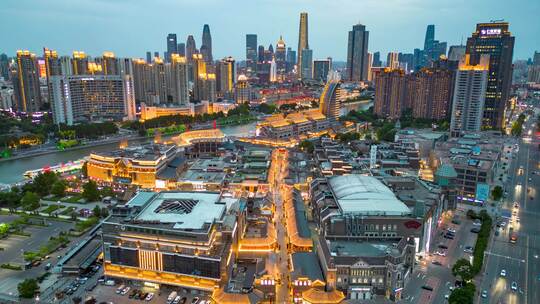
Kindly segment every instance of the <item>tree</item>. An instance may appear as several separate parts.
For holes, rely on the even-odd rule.
[[[97,205],[96,205],[93,210],[93,214],[94,216],[99,218],[100,216],[101,218],[101,208]]]
[[[56,173],[49,171],[47,172],[38,174],[35,178],[34,177],[33,183],[35,187],[35,192],[41,196],[46,196],[46,195],[50,194],[50,190],[53,184],[58,181],[58,177]]]
[[[84,184],[83,187],[83,191],[82,196],[88,201],[97,201],[99,198],[99,193],[96,182],[95,182],[91,180]]]
[[[299,147],[300,149],[309,153],[313,153],[314,149],[314,145],[311,141],[307,140],[303,140],[299,145]]]
[[[24,196],[23,196],[21,200],[21,204],[24,210],[31,211],[36,209],[39,208],[40,204],[39,205],[40,198],[36,193],[32,192],[26,192]]]
[[[452,304],[473,304],[474,300],[474,296],[476,291],[476,286],[472,283],[468,283],[463,286],[464,287],[454,289],[451,294],[449,298],[449,303]]]
[[[8,223],[0,223],[0,236],[2,236],[8,232],[10,228],[10,224]]]
[[[12,210],[16,208],[20,205],[21,200],[21,196],[18,190],[18,188],[16,188],[17,190],[15,191],[14,192],[12,188],[12,191],[6,192],[0,192],[0,206],[10,208],[8,209]]]
[[[34,297],[35,293],[39,290],[39,286],[36,280],[34,279],[26,279],[18,284],[17,288],[19,293],[19,296],[23,298],[27,298],[29,299]]]
[[[462,258],[458,260],[457,260],[453,267],[452,268],[452,272],[455,277],[460,276],[462,279],[462,281],[468,281],[472,279],[473,278],[472,267],[472,266],[467,259]]]
[[[497,186],[493,188],[491,195],[493,199],[497,201],[501,199],[503,195],[503,190],[501,186]]]
[[[64,182],[59,180],[53,184],[51,189],[51,193],[57,197],[63,197],[65,194],[66,186]]]
[[[106,208],[102,208],[101,211],[101,215],[104,219],[105,218],[109,216],[109,210]]]
[[[77,296],[77,297],[72,298],[72,302],[75,304],[79,304],[82,303],[82,298]]]

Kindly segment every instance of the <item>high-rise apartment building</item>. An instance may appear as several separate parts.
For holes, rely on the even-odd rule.
[[[234,87],[236,80],[236,69],[235,62],[234,58],[230,57],[226,57],[220,61],[216,70],[217,74],[216,89],[218,96],[231,96],[234,91]]]
[[[325,60],[315,60],[313,63],[313,79],[317,81],[327,82],[328,73],[330,72],[332,64],[332,60],[330,57]]]
[[[387,56],[387,59],[386,66],[391,69],[397,69],[400,67],[399,60],[399,53],[397,52],[389,52]]]
[[[406,73],[410,73],[414,70],[414,66],[413,61],[414,63],[414,54],[410,53],[399,53],[398,55],[398,59],[401,70],[402,69],[406,71]]]
[[[202,54],[195,54],[193,57],[193,77],[194,81],[193,88],[193,96],[194,100],[199,101],[204,101],[214,102],[216,94],[216,74],[208,72],[206,63],[203,58]]]
[[[154,90],[150,92],[152,100],[151,104],[164,104],[168,102],[167,77],[165,66],[163,59],[156,57],[153,62],[151,66],[151,80],[153,81],[153,85],[150,87]]]
[[[171,74],[170,78],[171,80],[171,84],[169,90],[172,96],[172,102],[179,105],[186,106],[189,104],[188,79],[188,68],[187,59],[177,54],[173,54],[171,57],[171,66],[170,70]]]
[[[312,68],[313,60],[313,51],[310,49],[303,49],[301,58],[302,62],[300,66],[302,70],[301,71],[301,79],[313,79],[313,72]]]
[[[373,57],[373,61],[372,66],[375,67],[382,67],[382,62],[380,58],[380,52],[376,51],[378,52],[374,52]]]
[[[7,55],[3,53],[1,54],[0,55],[0,77],[7,81],[9,77],[9,60]]]
[[[373,74],[374,79],[375,89],[374,112],[377,116],[393,119],[399,118],[405,107],[404,100],[405,102],[406,82],[406,78],[403,70],[397,69],[386,68]]]
[[[101,61],[102,68],[103,74],[108,75],[120,75],[120,68],[118,59],[115,56],[113,52],[104,52]]]
[[[167,35],[167,54],[168,56],[166,58],[167,62],[170,62],[171,56],[174,54],[178,54],[177,46],[178,48],[177,39],[177,35],[173,33],[171,33]]]
[[[131,76],[127,75],[123,76],[115,75],[76,75],[64,76],[51,76],[51,84],[53,100],[51,102],[54,122],[58,124],[63,123],[70,125],[76,122],[103,121],[109,120],[118,121],[135,119],[135,100],[133,95],[134,91]]]
[[[467,40],[466,53],[470,55],[470,64],[475,65],[480,63],[481,55],[485,54],[490,55],[489,74],[483,116],[483,127],[493,129],[499,130],[504,127],[504,118],[506,106],[509,98],[510,88],[512,80],[512,63],[514,43],[515,38],[511,35],[508,22],[494,22],[492,23],[481,23],[477,24],[475,32]]]
[[[369,33],[364,25],[358,24],[353,26],[353,29],[348,34],[347,70],[347,80],[352,81],[363,81],[368,79],[368,47]]]
[[[213,61],[212,46],[212,40],[210,32],[210,29],[208,24],[204,24],[203,28],[202,41],[201,48],[201,52],[205,61],[208,63],[212,63]]]
[[[466,51],[466,46],[462,45],[451,45],[448,52],[448,60],[455,61],[460,61],[463,56],[465,55]]]
[[[89,73],[88,66],[88,59],[85,53],[81,51],[73,51],[73,56],[71,60],[72,64],[72,71],[73,75],[88,75]]]
[[[258,60],[257,51],[258,44],[257,43],[257,35],[255,34],[246,34],[246,63],[248,68],[250,68],[252,73],[256,73],[256,65]]]
[[[453,72],[447,69],[431,68],[424,68],[419,71],[407,76],[406,83],[406,97],[405,106],[413,109],[413,118],[421,118],[435,120],[447,119],[450,106],[454,79]]]
[[[300,15],[299,30],[299,35],[297,53],[298,57],[297,61],[298,67],[298,72],[300,76],[302,75],[304,70],[302,67],[303,62],[302,59],[303,54],[302,53],[304,49],[309,49],[308,36],[308,15],[306,12],[302,12]]]
[[[533,56],[532,64],[528,67],[528,74],[527,81],[533,83],[540,83],[540,52],[535,52]]]
[[[42,104],[41,91],[40,93],[39,69],[36,55],[26,50],[22,51],[17,51],[15,76],[12,79],[14,90],[14,108],[20,112],[34,112],[39,111]]]
[[[460,61],[455,80],[452,105],[450,131],[452,136],[459,136],[465,132],[477,132],[481,130],[482,124],[482,117],[484,117],[486,95],[489,84],[490,62],[490,55],[484,54],[480,56],[480,60],[472,64],[472,59],[468,53]]]

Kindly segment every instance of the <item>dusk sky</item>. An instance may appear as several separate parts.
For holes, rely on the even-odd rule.
[[[151,1],[135,0],[2,0],[0,6],[1,34],[0,51],[12,55],[19,49],[28,49],[41,55],[43,46],[56,50],[62,55],[69,55],[74,50],[82,50],[93,56],[99,55],[104,51],[112,51],[119,57],[144,57],[147,50],[164,52],[167,33],[177,33],[179,42],[185,42],[186,36],[192,33],[200,47],[203,24],[208,23],[211,30],[214,58],[219,58],[230,55],[240,60],[245,60],[245,33],[254,33],[258,35],[258,43],[268,47],[269,43],[275,44],[281,33],[288,47],[297,48],[299,13],[304,11],[309,13],[309,44],[314,53],[314,59],[330,56],[337,60],[346,60],[347,33],[355,23],[365,24],[370,32],[369,45],[370,52],[381,51],[384,61],[387,51],[412,52],[414,48],[422,48],[427,24],[436,24],[436,39],[448,42],[449,46],[465,41],[474,30],[477,22],[488,22],[493,19],[503,19],[510,22],[510,29],[516,39],[513,59],[525,59],[531,57],[535,50],[540,50],[539,0],[330,0],[155,0]]]

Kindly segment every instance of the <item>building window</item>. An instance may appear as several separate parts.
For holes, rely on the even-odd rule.
[[[342,280],[341,277],[338,277],[337,280],[338,283],[341,283]]]

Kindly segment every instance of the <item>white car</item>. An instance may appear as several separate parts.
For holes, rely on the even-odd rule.
[[[501,278],[502,277],[506,277],[506,270],[504,269],[502,269],[500,273]]]
[[[128,293],[130,289],[129,285],[128,287],[126,287],[121,291],[121,295],[124,295]]]
[[[512,282],[511,286],[511,290],[513,291],[517,291],[518,287],[517,288],[517,284],[516,282]]]
[[[444,296],[445,299],[449,299],[449,294],[447,294],[445,295]]]
[[[446,230],[452,233],[456,233],[456,230],[452,228],[449,228]]]
[[[154,293],[149,293],[145,299],[147,301],[151,301],[154,295]]]

